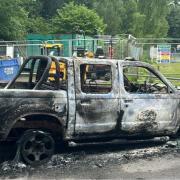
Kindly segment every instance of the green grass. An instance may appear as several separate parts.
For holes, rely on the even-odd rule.
[[[180,78],[180,63],[171,63],[167,64],[153,64],[153,66],[157,69],[163,74],[166,76],[164,77],[169,77]],[[177,80],[169,80],[176,86],[180,86],[180,79],[179,81]]]

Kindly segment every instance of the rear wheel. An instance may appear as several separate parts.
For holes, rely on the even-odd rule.
[[[20,154],[25,163],[32,165],[39,165],[44,163],[48,161],[54,153],[55,145],[55,144],[54,140],[50,134],[39,130],[27,130],[22,136],[19,143],[20,147]]]

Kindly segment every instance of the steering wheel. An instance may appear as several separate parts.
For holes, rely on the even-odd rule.
[[[150,86],[156,88],[156,90],[160,91],[163,87],[158,86],[158,83],[155,83]]]
[[[151,86],[154,87],[159,91],[163,91],[161,90],[163,89],[167,91],[167,87],[165,86],[157,86],[158,83],[156,83]]]
[[[155,83],[150,86],[153,87],[157,88],[157,84],[159,83]]]
[[[143,84],[139,84],[136,92],[139,93],[147,93],[148,92],[148,88],[147,83],[145,80]]]
[[[162,87],[158,85],[160,83],[155,83],[151,85],[150,84],[147,90],[147,92],[151,93],[155,92],[159,92],[163,90],[164,89],[167,93],[167,88],[164,86],[162,86]],[[154,89],[153,90],[153,88],[154,88]]]

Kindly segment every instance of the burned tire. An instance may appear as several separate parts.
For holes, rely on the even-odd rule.
[[[42,164],[48,161],[52,156],[54,154],[55,144],[54,140],[50,134],[39,130],[27,130],[22,136],[19,143],[20,149],[20,154],[23,161],[28,164],[33,166]]]

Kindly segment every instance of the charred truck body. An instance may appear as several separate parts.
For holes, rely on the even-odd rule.
[[[103,59],[101,61],[94,59],[89,60],[84,58],[77,59],[41,56],[36,56],[28,58],[22,66],[17,76],[2,89],[0,91],[0,141],[13,140],[19,140],[20,144],[20,153],[25,161],[31,164],[41,162],[46,160],[52,155],[55,141],[62,141],[79,143],[83,140],[83,142],[91,142],[107,138],[108,140],[119,139],[131,140],[132,139],[150,139],[156,137],[174,136],[178,131],[180,124],[180,93],[167,79],[148,64],[136,61],[113,60]],[[103,65],[108,72],[108,79],[97,75],[93,70],[91,74],[86,68],[91,66],[94,69]],[[59,63],[64,64],[67,73],[63,73],[60,68]],[[55,63],[55,69],[52,75],[51,64]]]

